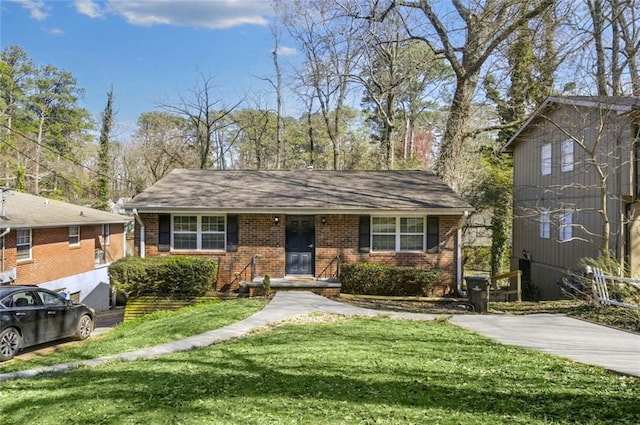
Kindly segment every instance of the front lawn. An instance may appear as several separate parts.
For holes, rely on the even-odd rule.
[[[444,321],[429,322],[407,321],[382,318],[346,318],[316,315],[256,333],[242,339],[202,349],[141,361],[113,364],[0,383],[0,407],[3,425],[34,423],[43,424],[372,424],[640,424],[640,380],[536,352],[498,344]]]
[[[97,337],[46,355],[24,361],[17,359],[7,362],[0,363],[0,373],[4,373],[78,361],[145,348],[180,339],[226,326],[250,316],[263,308],[267,301],[255,299],[236,299],[232,300],[207,302],[183,308],[177,311],[161,311],[119,324],[115,328],[104,334]]]

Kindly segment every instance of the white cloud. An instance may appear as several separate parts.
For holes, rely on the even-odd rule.
[[[268,25],[266,17],[274,13],[268,0],[263,0],[112,0],[108,0],[107,7],[109,13],[121,16],[132,25],[149,26],[163,24],[168,25],[217,29],[229,28],[240,25]],[[82,0],[83,3],[90,3],[92,0]]]
[[[282,46],[278,47],[278,54],[281,56],[293,56],[297,55],[297,50],[294,48],[289,47],[285,46]]]
[[[63,30],[59,28],[51,28],[49,31],[50,34],[58,36],[64,34]]]
[[[103,13],[98,3],[91,0],[75,0],[74,5],[78,13],[83,14],[92,18],[97,18],[103,16]]]
[[[30,18],[40,21],[46,19],[48,15],[48,8],[43,0],[8,0],[20,4],[25,8],[30,11]]]

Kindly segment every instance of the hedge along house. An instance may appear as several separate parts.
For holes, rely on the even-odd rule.
[[[100,311],[109,309],[110,292],[107,265],[125,256],[125,225],[133,219],[124,216],[23,193],[3,191],[3,207],[0,219],[1,257],[0,284],[29,284],[69,293],[74,301],[83,302]]]
[[[217,290],[235,290],[244,278],[241,273],[256,261],[256,275],[277,278],[324,277],[338,263],[369,263],[426,268],[438,267],[442,270],[443,282],[447,290],[453,290],[462,278],[461,237],[461,219],[472,208],[433,173],[421,171],[229,171],[179,169],[173,171],[149,188],[137,195],[126,206],[136,217],[135,239],[136,251],[139,256],[176,255],[202,256],[219,261]]]

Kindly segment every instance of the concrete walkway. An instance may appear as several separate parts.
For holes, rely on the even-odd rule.
[[[0,380],[31,377],[42,373],[68,370],[82,366],[94,366],[115,361],[129,361],[160,356],[175,352],[208,346],[223,341],[244,336],[252,331],[285,319],[314,312],[344,315],[375,316],[383,315],[388,317],[418,320],[433,320],[440,317],[450,317],[451,322],[502,343],[523,346],[631,375],[640,376],[640,336],[589,323],[559,315],[498,316],[494,315],[455,315],[451,316],[370,310],[341,303],[307,292],[278,292],[265,308],[248,318],[225,327],[176,341],[144,349],[77,362],[10,373],[0,374]]]

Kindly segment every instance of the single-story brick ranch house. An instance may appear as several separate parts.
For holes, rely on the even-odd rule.
[[[240,273],[256,258],[257,275],[274,278],[293,277],[325,277],[325,271],[339,257],[342,263],[369,263],[426,268],[437,267],[442,270],[443,282],[449,290],[454,290],[462,281],[462,242],[461,221],[473,208],[432,172],[420,171],[300,171],[187,170],[178,168],[135,197],[124,206],[135,215],[135,251],[139,256],[182,255],[201,256],[219,261],[218,290],[234,290],[238,288]]]
[[[99,311],[109,309],[110,292],[107,265],[125,256],[125,224],[132,221],[129,217],[19,192],[5,192],[2,213],[0,218],[1,256],[0,284],[36,285],[69,293],[74,301],[87,304]]]

